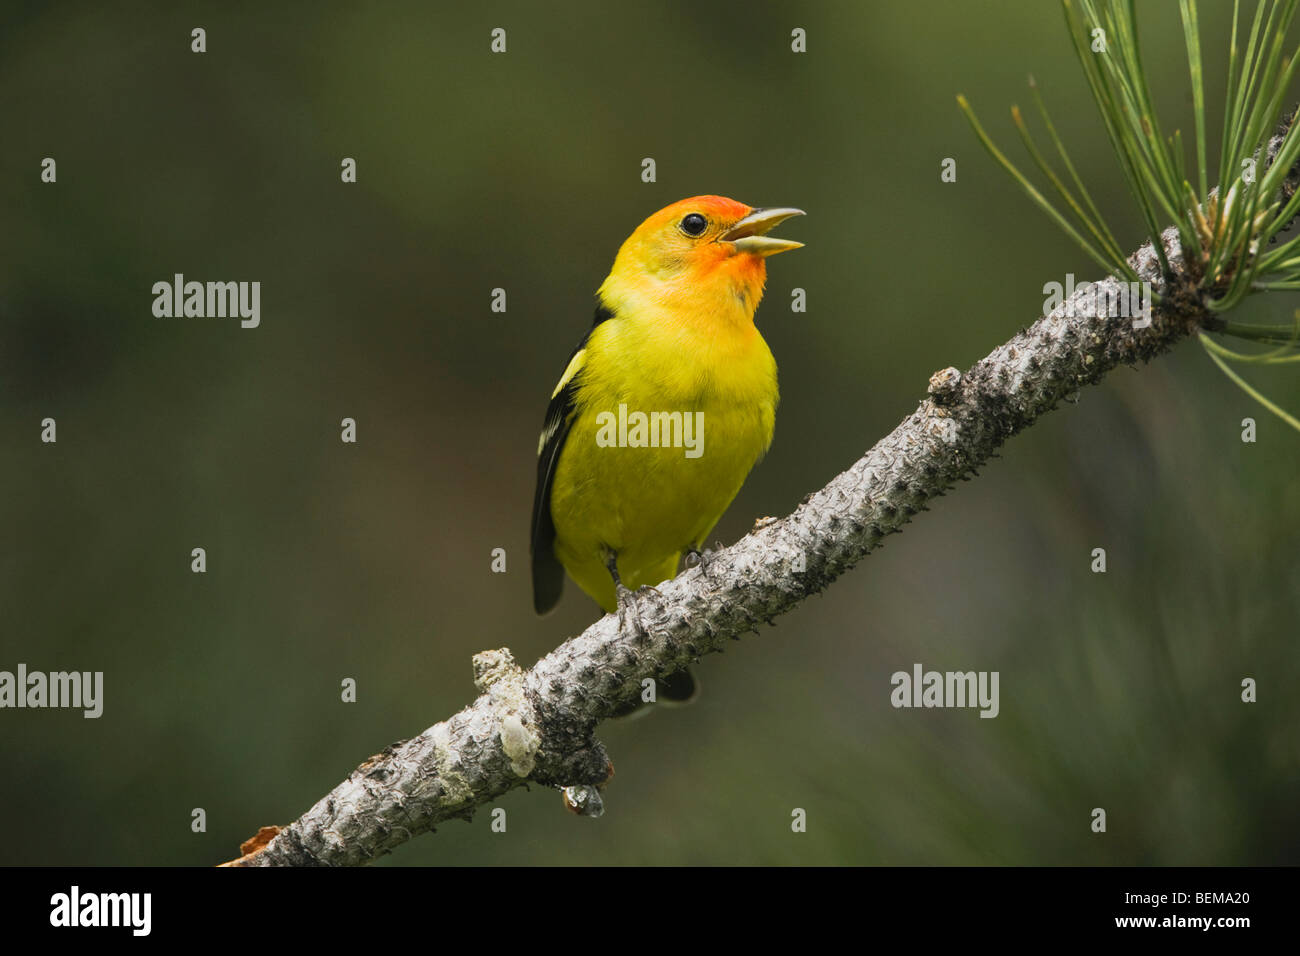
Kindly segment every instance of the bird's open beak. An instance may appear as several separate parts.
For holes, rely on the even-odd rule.
[[[733,243],[736,252],[746,252],[764,257],[802,247],[804,243],[770,237],[765,234],[780,223],[795,216],[805,215],[804,211],[794,208],[754,209],[750,214],[735,224],[721,239]]]

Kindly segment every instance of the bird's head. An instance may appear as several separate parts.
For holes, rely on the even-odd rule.
[[[700,196],[682,200],[652,214],[626,239],[599,294],[611,310],[650,305],[680,309],[738,310],[750,321],[763,293],[767,256],[800,247],[804,244],[767,235],[777,224],[804,212],[793,208],[755,208],[722,196]]]

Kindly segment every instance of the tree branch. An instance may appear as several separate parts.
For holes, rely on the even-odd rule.
[[[1085,288],[962,374],[950,367],[933,375],[926,400],[870,451],[782,520],[762,519],[748,536],[656,589],[636,592],[636,607],[645,630],[637,636],[619,630],[617,615],[607,615],[523,672],[505,648],[474,656],[475,683],[482,695],[470,706],[411,740],[394,744],[365,762],[329,794],[263,845],[246,844],[236,866],[361,865],[451,818],[470,819],[475,809],[528,782],[564,788],[576,813],[600,813],[599,787],[613,770],[594,733],[597,724],[640,695],[642,679],[662,677],[784,613],[840,576],[959,480],[967,480],[1010,437],[1119,365],[1148,361],[1199,329],[1217,329],[1222,323],[1203,306],[1196,273],[1182,259],[1177,232],[1171,227],[1161,236],[1173,274],[1163,277],[1149,242],[1129,259],[1139,276],[1162,296],[1147,328],[1134,329],[1132,318],[1091,317]],[[1118,292],[1117,280],[1110,277],[1095,285],[1096,294]],[[1289,195],[1298,185],[1294,168],[1285,185]],[[1282,141],[1279,134],[1270,144],[1270,156]]]

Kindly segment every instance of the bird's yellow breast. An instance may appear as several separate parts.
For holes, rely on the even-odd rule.
[[[593,328],[577,380],[574,418],[557,466],[550,507],[556,531],[554,553],[581,588],[607,610],[615,610],[615,590],[605,565],[606,548],[616,552],[622,582],[630,588],[657,584],[674,575],[683,550],[700,547],[741,487],[749,471],[771,442],[778,394],[775,361],[742,302],[740,310],[708,322],[675,321],[670,313],[613,318]]]

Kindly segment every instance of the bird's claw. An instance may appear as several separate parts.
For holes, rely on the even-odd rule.
[[[722,548],[721,542],[715,542],[715,548],[709,549],[688,548],[686,555],[686,565],[688,569],[698,566],[705,578],[711,578],[710,567],[717,550]]]
[[[646,633],[639,614],[634,593],[620,582],[615,586],[618,618],[620,632],[626,634],[630,631],[635,635],[640,635]],[[629,628],[629,619],[633,622]]]

